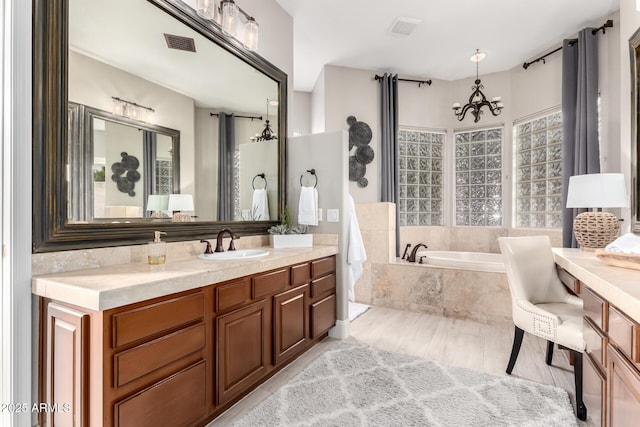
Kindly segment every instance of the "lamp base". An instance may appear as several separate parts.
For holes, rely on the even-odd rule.
[[[173,214],[171,221],[174,222],[191,222],[192,218],[190,214],[181,212],[177,212]]]
[[[582,250],[591,251],[596,249],[603,248],[616,239],[619,235],[620,225],[617,217],[611,213],[605,212],[583,212],[574,218],[573,227],[576,240]]]
[[[169,218],[169,215],[166,213],[162,211],[155,211],[151,216],[151,218]]]

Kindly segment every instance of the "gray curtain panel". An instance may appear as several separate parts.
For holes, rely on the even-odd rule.
[[[234,163],[233,159],[235,147],[234,115],[221,112],[218,115],[219,122],[218,143],[218,192],[217,219],[220,221],[232,221],[234,216],[233,190],[234,172]]]
[[[567,193],[569,177],[576,175],[596,173],[600,173],[600,162],[598,132],[598,60],[597,37],[593,35],[591,28],[584,28],[579,34],[577,44],[568,39],[563,41],[562,100],[563,130],[562,195],[563,211],[563,247],[578,247],[573,232],[573,221],[576,215],[584,210],[566,208]]]
[[[157,134],[154,132],[143,130],[143,189],[144,193],[143,202],[143,216],[151,216],[147,210],[148,195],[154,194],[155,188],[156,167],[157,149]]]
[[[380,80],[381,92],[381,152],[382,170],[381,185],[382,191],[381,198],[382,202],[391,202],[395,203],[396,215],[396,256],[400,257],[399,194],[399,162],[398,139],[398,76],[385,73]]]

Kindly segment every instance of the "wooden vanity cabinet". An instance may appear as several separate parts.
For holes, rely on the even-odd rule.
[[[96,312],[41,298],[41,347],[40,398],[43,403],[71,403],[71,410],[40,414],[40,424],[44,426],[203,426],[288,363],[327,335],[328,329],[335,324],[335,256],[325,258],[100,312]]]

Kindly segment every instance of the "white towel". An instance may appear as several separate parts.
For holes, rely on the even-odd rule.
[[[611,243],[605,247],[606,251],[623,253],[640,254],[640,237],[632,233],[628,233],[622,236],[621,236]]]
[[[318,226],[318,218],[317,214],[318,208],[318,193],[315,187],[306,187],[301,187],[298,211],[298,224],[303,225],[307,225]]]
[[[350,218],[349,222],[347,259],[348,267],[349,282],[348,297],[350,301],[354,301],[355,297],[354,292],[355,284],[362,275],[363,270],[362,265],[367,258],[366,252],[359,227],[359,225],[356,214],[354,201],[351,195],[348,195],[348,206]]]
[[[262,188],[263,189],[254,189],[252,203],[252,220],[269,220],[269,213],[267,193],[266,189]]]

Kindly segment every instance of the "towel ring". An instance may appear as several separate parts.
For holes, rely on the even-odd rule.
[[[255,184],[255,179],[259,177],[263,179],[264,181],[264,189],[268,188],[267,187],[267,181],[264,173],[260,173],[255,176],[254,177],[252,181],[252,186],[254,190],[256,189]]]
[[[313,176],[314,176],[315,180],[314,188],[316,188],[317,187],[318,179],[314,168],[309,170],[305,171]],[[301,187],[303,186],[302,181],[304,175],[303,173],[300,177],[300,183]]]

